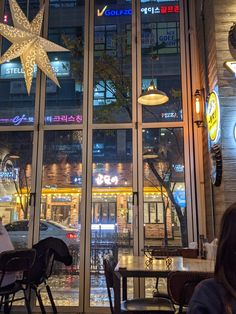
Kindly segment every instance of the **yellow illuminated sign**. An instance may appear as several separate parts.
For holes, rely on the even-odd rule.
[[[207,120],[208,130],[209,135],[212,142],[216,142],[218,140],[220,127],[220,111],[219,100],[217,95],[215,91],[213,91],[210,95],[208,102],[207,110],[206,115]]]

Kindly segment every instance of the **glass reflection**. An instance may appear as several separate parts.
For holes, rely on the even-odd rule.
[[[131,91],[132,85],[131,78],[131,4],[124,3],[124,1],[111,2],[107,5],[98,0],[95,0],[95,10],[94,49],[94,80],[93,121],[96,123],[110,123],[129,122],[132,120],[131,99],[132,92]],[[114,14],[117,12],[124,12],[124,14]]]
[[[84,55],[84,7],[85,1],[51,1],[50,2],[49,27],[49,40],[50,40],[68,49],[68,52],[54,52],[50,54],[50,58],[52,66],[58,78],[61,88],[58,88],[54,83],[47,79],[45,120],[45,124],[50,125],[82,124],[83,120],[82,112],[83,98],[83,77]]]
[[[0,89],[1,93],[0,102],[0,126],[9,126],[32,125],[34,122],[34,104],[36,85],[35,79],[37,71],[37,67],[34,68],[34,74],[32,84],[31,93],[29,97],[28,95],[25,84],[23,68],[22,67],[20,58],[15,58],[17,59],[9,60],[0,66]],[[32,20],[36,15],[39,9],[39,2],[32,1],[26,5],[26,1],[18,1],[21,8],[29,20]],[[13,23],[8,1],[5,1],[4,17],[3,21],[6,25],[13,26]],[[2,39],[1,54],[2,56],[8,49],[13,44],[4,38]]]
[[[31,183],[31,174],[33,133],[29,132],[0,132],[0,210],[0,215],[12,241],[14,248],[27,247],[28,243],[29,202]]]
[[[141,26],[142,32],[141,36],[142,62],[142,91],[145,92],[149,85],[152,78],[158,89],[166,93],[170,100],[165,104],[157,106],[143,106],[143,122],[170,121],[178,121],[182,120],[181,76],[180,67],[180,47],[179,24],[179,1],[171,1],[171,3],[164,2],[156,4],[151,1],[141,2]]]

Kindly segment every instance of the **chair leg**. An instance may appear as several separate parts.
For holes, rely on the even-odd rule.
[[[3,302],[4,296],[1,296],[0,303],[0,312],[3,304]]]
[[[48,284],[46,282],[46,289],[50,300],[53,311],[54,314],[57,314],[58,313],[57,310],[54,300],[52,294],[51,290]]]
[[[108,286],[107,290],[108,288],[108,294],[110,307],[111,313],[114,314],[114,310],[112,302],[112,298],[110,289]]]
[[[24,295],[25,303],[27,309],[27,313],[29,314],[33,313],[32,312],[30,304],[30,299],[28,299],[27,292],[26,290],[23,290]]]
[[[3,308],[4,314],[9,314],[11,312],[12,304],[14,300],[15,295],[14,293],[12,297],[10,302],[9,297],[9,295],[5,295],[5,301],[3,297]]]
[[[36,296],[38,300],[41,311],[42,314],[46,314],[46,311],[42,301],[41,295],[39,290],[36,289],[38,288],[34,289]]]

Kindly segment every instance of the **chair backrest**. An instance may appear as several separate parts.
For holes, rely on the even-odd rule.
[[[54,262],[54,260],[61,262],[67,266],[72,265],[72,257],[69,252],[68,248],[64,241],[60,239],[52,237],[49,237],[44,239],[33,245],[33,247],[36,251],[37,258],[30,272],[29,276],[29,280],[31,284],[37,285],[43,282],[51,276]]]
[[[26,278],[27,277],[29,272],[33,265],[36,257],[36,251],[33,249],[15,249],[17,250],[13,250],[2,252],[0,255],[0,270],[1,274],[0,279],[0,287],[4,279],[5,274],[11,272],[20,272],[22,273],[24,278]]]
[[[39,242],[32,246],[37,250],[37,254],[42,255],[40,254],[44,254],[47,249],[52,250],[54,254],[54,258],[56,262],[57,261],[61,262],[67,266],[71,265],[73,261],[72,262],[72,257],[66,244],[64,241],[58,238],[53,237],[49,237],[39,241]]]
[[[115,260],[112,256],[108,256],[103,260],[104,270],[107,285],[109,288],[113,288],[113,272],[115,268],[116,264]]]
[[[173,303],[180,306],[180,312],[178,313],[182,313],[182,307],[184,306],[188,306],[190,300],[197,284],[203,280],[213,277],[213,273],[201,272],[179,271],[172,271],[168,276],[167,281],[167,285],[168,293]]]
[[[109,299],[110,309],[112,314],[114,313],[114,309],[112,300],[111,291],[110,289],[112,288],[112,289],[114,288],[113,273],[114,270],[116,265],[116,262],[113,256],[106,256],[103,260],[104,271],[105,275],[107,290]]]

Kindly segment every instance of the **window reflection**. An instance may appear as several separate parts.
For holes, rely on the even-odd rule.
[[[23,247],[27,247],[28,243],[28,237],[29,202],[31,186],[31,175],[32,171],[31,167],[32,163],[32,152],[33,134],[30,132],[0,132],[0,209],[0,215],[3,219],[3,224],[5,224],[15,248]]]
[[[130,52],[131,40],[131,32],[130,28],[131,22],[131,5],[129,4],[123,8],[121,3],[114,1],[106,5],[100,1],[95,1],[95,10],[94,49],[94,90],[93,113],[93,121],[96,123],[112,123],[129,122],[132,120],[131,99],[131,90],[132,86],[131,79],[131,56]]]
[[[169,98],[168,103],[160,106],[143,106],[143,122],[155,122],[159,121],[164,122],[180,121],[183,119],[182,112],[181,79],[180,66],[180,44],[179,21],[179,1],[173,1],[169,4],[165,2],[156,4],[151,1],[141,2],[141,28],[142,32],[141,36],[142,62],[142,92],[145,92],[152,78],[158,89],[166,93]]]
[[[166,128],[161,129],[143,129],[143,154],[144,188],[144,213],[145,235],[145,245],[151,245],[156,246],[165,245],[182,246],[187,244],[186,206],[184,163],[183,154],[183,130],[178,128]]]

